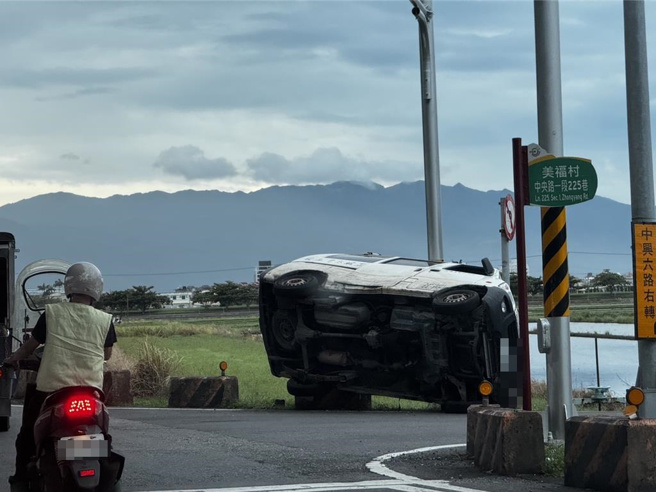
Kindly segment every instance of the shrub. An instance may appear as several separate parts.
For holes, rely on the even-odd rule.
[[[124,352],[121,349],[121,348],[115,345],[112,350],[112,355],[109,361],[106,362],[104,369],[107,371],[115,371],[128,370],[132,372],[134,369],[135,361]]]
[[[146,340],[140,348],[137,355],[137,359],[132,374],[132,387],[134,396],[158,396],[164,394],[170,376],[181,368],[182,358],[173,351],[165,348],[159,348],[153,345]]]

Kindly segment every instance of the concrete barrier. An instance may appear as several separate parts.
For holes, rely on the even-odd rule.
[[[467,452],[481,470],[509,476],[529,473],[534,474],[543,472],[545,455],[542,425],[542,418],[539,413],[510,409],[496,408],[489,406],[472,406],[468,409],[467,432]]]
[[[236,377],[232,376],[224,376],[220,377],[203,377],[205,378],[191,377],[181,378],[177,377],[171,378],[169,388],[170,392],[168,406],[172,408],[224,408],[239,400],[238,381]]]
[[[130,376],[130,371],[124,370],[122,371],[108,371],[104,372],[103,385],[103,391],[105,394],[105,405],[110,406],[133,405],[133,396],[131,391]],[[24,400],[28,384],[36,384],[37,372],[29,370],[21,370],[16,383],[16,388],[13,395],[13,400]]]
[[[597,417],[573,417],[566,422],[565,451],[565,485],[584,488],[607,492],[643,492],[656,490],[656,422],[649,420],[629,420],[624,417],[601,416]]]
[[[105,394],[105,404],[108,406],[129,406],[133,405],[133,395],[131,389],[131,381],[130,383],[131,374],[129,370],[123,370],[119,371],[108,371],[104,372],[103,385],[103,391]]]
[[[656,421],[652,420],[634,420],[629,422],[627,438],[628,449],[627,458],[627,474],[629,478],[630,491],[652,491],[656,490]]]

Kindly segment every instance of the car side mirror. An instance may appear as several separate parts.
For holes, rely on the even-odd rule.
[[[492,276],[494,273],[494,268],[491,263],[489,259],[486,257],[482,259],[482,263],[484,271],[484,274],[488,276]]]

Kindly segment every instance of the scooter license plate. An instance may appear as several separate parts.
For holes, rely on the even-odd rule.
[[[106,458],[110,456],[109,443],[102,434],[62,437],[57,443],[57,456],[59,460],[71,460],[89,458]]]

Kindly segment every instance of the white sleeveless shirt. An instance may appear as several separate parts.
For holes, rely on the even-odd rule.
[[[69,303],[46,304],[46,340],[42,359],[36,381],[38,391],[51,392],[70,386],[92,386],[102,389],[103,381],[104,345],[112,320],[112,315],[83,304]]]

